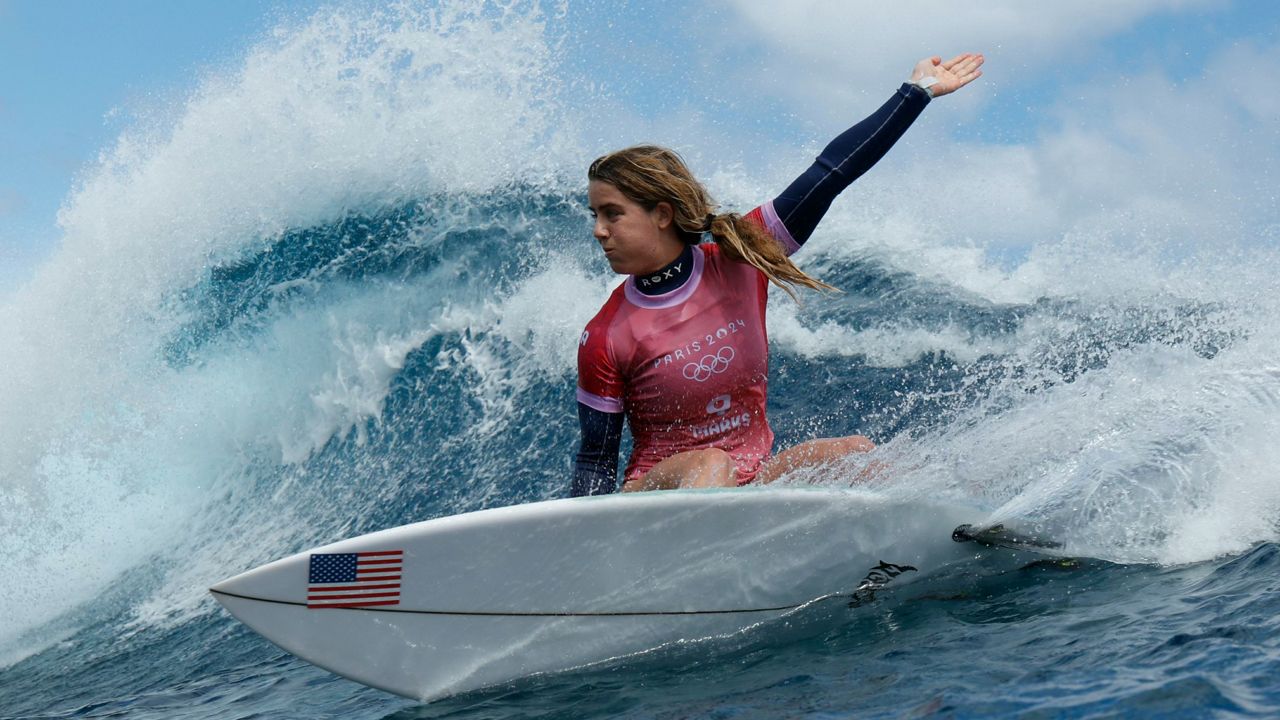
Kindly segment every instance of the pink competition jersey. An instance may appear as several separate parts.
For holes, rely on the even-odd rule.
[[[767,389],[768,345],[765,322],[768,279],[751,265],[726,259],[714,243],[694,247],[692,274],[682,286],[664,295],[646,296],[635,287],[635,277],[627,277],[587,326],[580,340],[578,401],[608,413],[626,412],[635,444],[624,478],[632,481],[666,458],[683,451],[715,447],[727,451],[737,465],[740,485],[754,479],[762,461],[770,455],[774,436],[765,418]],[[766,226],[789,253],[798,248],[768,203],[752,211],[747,217]]]

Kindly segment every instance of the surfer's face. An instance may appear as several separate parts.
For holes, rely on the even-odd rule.
[[[594,179],[589,184],[588,192],[589,206],[594,218],[593,235],[600,244],[611,267],[617,273],[634,275],[654,272],[673,261],[684,248],[674,230],[673,213],[669,203],[660,203],[650,210],[628,198],[612,184]]]

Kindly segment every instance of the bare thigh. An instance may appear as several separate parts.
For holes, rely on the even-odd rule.
[[[733,487],[737,485],[737,475],[735,463],[726,452],[717,448],[709,448],[678,453],[659,462],[644,475],[623,485],[623,492],[708,487]]]
[[[777,454],[765,463],[757,476],[756,481],[762,483],[768,483],[798,468],[828,464],[853,453],[867,453],[875,448],[875,444],[864,436],[855,435],[838,438],[825,438],[808,441],[789,448]]]

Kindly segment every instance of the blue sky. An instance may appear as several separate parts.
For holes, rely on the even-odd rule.
[[[1137,198],[1126,211],[1159,203],[1158,194],[1202,195],[1192,181],[1170,179],[1183,167],[1229,189],[1239,204],[1265,205],[1266,192],[1246,197],[1244,188],[1265,186],[1270,176],[1248,166],[1250,158],[1277,159],[1267,78],[1275,70],[1280,4],[1264,0],[1084,0],[1063,4],[988,2],[953,14],[954,3],[930,0],[901,4],[796,0],[781,14],[772,1],[719,0],[712,2],[570,2],[566,14],[550,10],[550,34],[562,38],[569,62],[584,82],[567,94],[571,102],[613,109],[587,142],[626,143],[634,133],[695,145],[724,137],[750,144],[753,133],[815,137],[848,121],[852,107],[869,109],[921,54],[979,50],[988,55],[987,76],[956,101],[943,131],[951,146],[921,148],[948,157],[947,168],[972,168],[997,187],[1021,187],[1037,178],[1065,175],[1064,184],[1047,190],[1087,201],[1098,179],[1063,158],[1091,156],[1119,163],[1105,173],[1111,194]],[[135,115],[179,106],[203,76],[236,71],[247,50],[280,24],[296,24],[321,6],[317,1],[221,0],[217,2],[0,0],[0,285],[25,277],[59,240],[56,211],[72,191],[75,178],[135,120]],[[1150,158],[1162,176],[1148,199],[1141,170]],[[1066,198],[1055,207],[1059,217],[1080,210]],[[1188,148],[1185,164],[1166,148]],[[1041,229],[1022,223],[1017,232]]]

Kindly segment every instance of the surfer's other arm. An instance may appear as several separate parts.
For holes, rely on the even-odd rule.
[[[610,413],[600,411],[578,402],[578,411],[581,430],[581,444],[575,459],[571,493],[572,497],[612,493],[616,490],[619,455],[624,416],[622,412]]]

